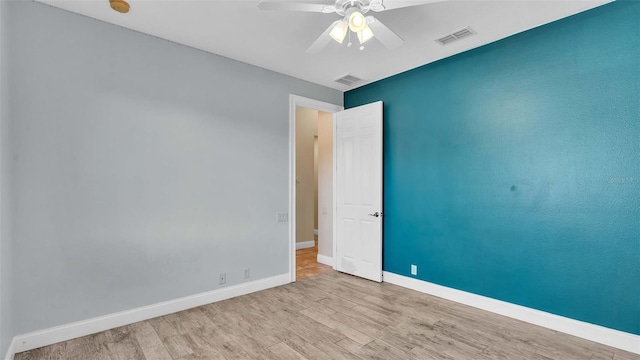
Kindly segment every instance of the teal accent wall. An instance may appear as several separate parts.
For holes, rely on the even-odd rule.
[[[344,93],[346,108],[380,100],[384,101],[384,270],[410,277],[410,264],[417,264],[419,279],[631,333],[640,334],[640,3],[618,1]]]

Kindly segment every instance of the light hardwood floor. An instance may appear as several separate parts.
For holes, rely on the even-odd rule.
[[[157,359],[161,360],[232,359],[473,359],[640,359],[640,356],[529,324],[385,283],[380,284],[338,273],[332,272],[302,281],[114,329],[93,335],[18,354],[16,360],[39,359]]]

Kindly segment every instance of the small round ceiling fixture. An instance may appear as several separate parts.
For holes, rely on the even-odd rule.
[[[130,4],[123,0],[109,0],[111,8],[116,11],[122,13],[128,13],[130,9]]]

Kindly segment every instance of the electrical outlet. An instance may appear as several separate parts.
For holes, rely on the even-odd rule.
[[[223,285],[226,284],[226,273],[221,273],[219,276],[219,285]]]
[[[417,265],[413,265],[412,263],[411,268],[411,275],[417,275],[417,271],[418,271]]]
[[[289,222],[288,221],[288,213],[284,212],[286,213],[277,213],[276,221],[279,223]]]
[[[244,271],[244,279],[249,279],[250,277],[250,268],[246,268]]]

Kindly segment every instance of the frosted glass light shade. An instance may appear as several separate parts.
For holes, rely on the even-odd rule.
[[[374,35],[370,28],[367,26],[365,26],[365,28],[361,30],[361,31],[357,33],[358,39],[361,45],[362,44],[363,44],[369,40],[374,37]]]
[[[347,34],[348,28],[348,24],[344,21],[339,21],[333,28],[330,32],[330,36],[337,42],[341,44],[344,40]]]
[[[349,17],[349,27],[353,32],[357,33],[363,30],[367,25],[366,19],[365,18],[363,14],[358,11],[353,11]]]

